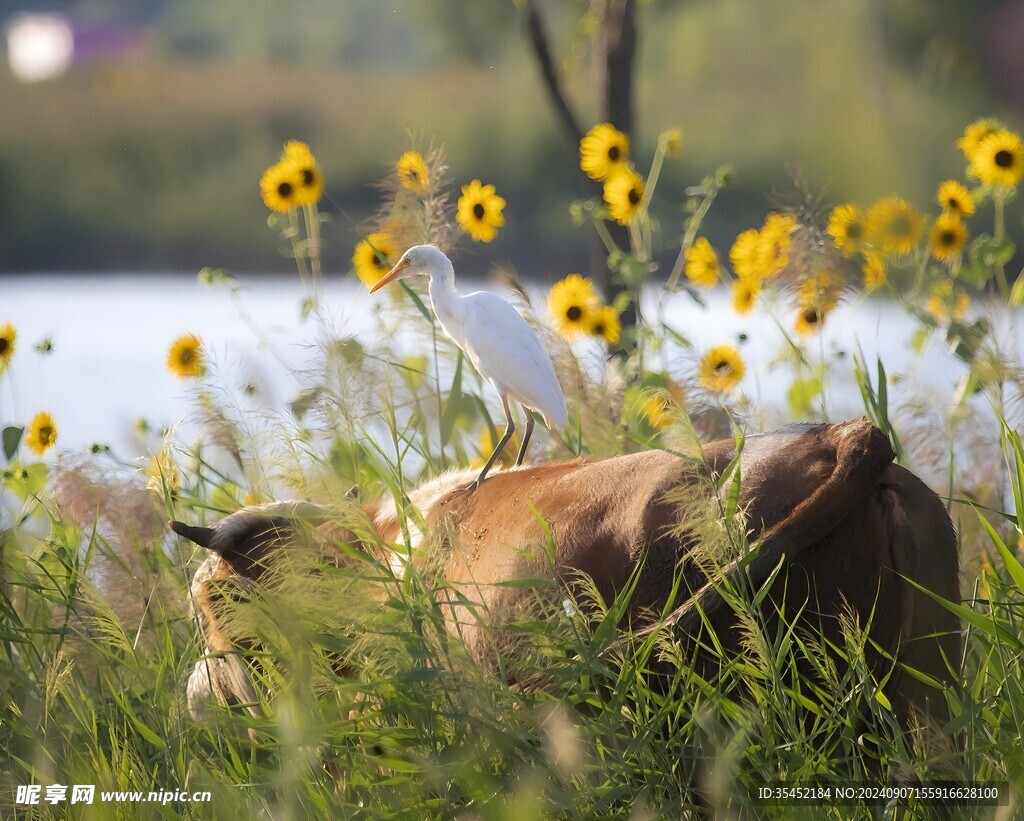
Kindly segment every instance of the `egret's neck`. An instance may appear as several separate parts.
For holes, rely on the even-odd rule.
[[[432,305],[437,313],[450,307],[458,298],[454,283],[454,270],[448,266],[430,271],[428,290]]]
[[[453,268],[449,265],[430,271],[428,290],[433,310],[444,332],[458,344],[462,345],[464,316],[459,304],[462,298],[455,289]]]

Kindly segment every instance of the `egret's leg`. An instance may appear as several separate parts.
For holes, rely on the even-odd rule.
[[[524,406],[522,406],[527,419],[525,432],[523,441],[520,448],[515,465],[517,467],[522,466],[527,450],[528,444],[534,428],[535,421],[532,412]]]
[[[506,429],[503,436],[496,447],[476,480],[466,488],[472,490],[479,486],[484,480],[487,474],[505,446],[514,433],[515,428],[512,413],[509,405],[507,396],[503,395],[502,399],[507,421]]]

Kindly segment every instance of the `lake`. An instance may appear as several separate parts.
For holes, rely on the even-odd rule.
[[[96,442],[110,444],[121,456],[135,456],[140,444],[134,433],[136,420],[146,418],[155,429],[184,420],[186,435],[191,398],[187,384],[171,376],[164,364],[172,339],[188,331],[199,335],[224,382],[237,387],[257,373],[263,402],[272,407],[283,407],[301,387],[292,374],[311,364],[319,331],[315,322],[299,320],[302,288],[295,277],[242,279],[245,289],[237,304],[225,289],[200,285],[193,275],[89,275],[8,276],[0,280],[0,323],[11,321],[19,332],[18,349],[6,379],[0,379],[0,424],[22,423],[38,410],[50,410],[58,424],[61,450],[85,448]],[[899,306],[882,298],[844,304],[831,316],[820,343],[812,342],[812,350],[855,352],[859,344],[871,365],[880,354],[889,372],[907,375],[906,390],[933,392],[937,401],[946,401],[965,369],[936,338],[919,358],[910,351],[909,339],[917,324],[905,316]],[[779,330],[765,311],[742,317],[732,313],[730,295],[721,289],[708,295],[708,310],[701,310],[685,293],[672,296],[666,304],[665,320],[699,347],[735,340],[744,332],[750,339],[740,347],[749,367],[743,389],[774,418],[770,408],[784,408],[790,370],[768,370],[783,344]],[[350,277],[327,282],[323,299],[330,326],[366,339],[379,332],[373,310],[383,302]],[[829,414],[835,419],[862,414],[859,395],[852,380],[852,361],[848,354],[829,395]],[[667,354],[670,367],[692,372],[693,364],[681,350]],[[31,349],[45,336],[53,339],[53,353],[43,357]],[[287,367],[260,341],[269,339]],[[543,305],[544,290],[535,290],[536,305]],[[652,314],[654,298],[645,300],[644,312]],[[590,349],[590,362],[599,362],[597,347]],[[463,290],[473,290],[473,284],[462,282]]]

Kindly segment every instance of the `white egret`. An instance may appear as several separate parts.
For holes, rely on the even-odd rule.
[[[453,264],[438,248],[422,244],[406,251],[392,270],[373,286],[371,294],[393,281],[419,275],[428,275],[430,301],[442,329],[468,357],[481,376],[494,387],[502,400],[507,422],[504,434],[477,478],[466,490],[478,487],[513,434],[515,427],[509,401],[513,400],[523,407],[527,418],[525,434],[515,465],[522,465],[534,424],[531,409],[541,413],[549,430],[563,426],[568,422],[565,400],[549,356],[526,321],[512,305],[496,295],[482,291],[461,295],[455,289]]]

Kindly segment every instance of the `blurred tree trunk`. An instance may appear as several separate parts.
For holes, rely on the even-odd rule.
[[[634,139],[634,70],[637,39],[635,12],[636,0],[601,0],[603,7],[602,23],[595,40],[595,60],[602,92],[602,118]],[[605,292],[609,302],[613,302],[625,289],[623,283],[611,274],[605,263]],[[636,328],[638,314],[636,303],[631,302],[620,317],[624,332]],[[612,223],[610,232],[619,248],[629,249],[629,237],[625,227]],[[613,353],[617,356],[623,355],[624,351],[620,345]]]
[[[1024,34],[1024,0],[1010,0],[1002,4],[991,13],[987,24],[985,41],[987,48],[983,50],[992,83],[1005,100],[1014,108],[1018,116],[1024,116],[1024,51],[1021,47],[1022,34]]]
[[[593,0],[601,12],[601,23],[594,37],[593,56],[601,98],[600,109],[602,119],[634,138],[634,68],[637,45],[636,0]],[[525,32],[535,58],[547,96],[571,151],[574,165],[578,166],[578,144],[585,132],[565,91],[552,53],[545,23],[535,0],[518,0]],[[625,288],[612,274],[607,264],[607,255],[603,247],[593,244],[591,275],[611,303]],[[629,248],[628,234],[624,227],[612,224],[609,228],[617,245],[625,250]],[[635,328],[637,319],[636,305],[630,304],[621,317],[624,332]],[[601,195],[602,185],[581,177],[581,189],[585,196]],[[624,356],[625,350],[617,345],[612,352],[614,356]]]

